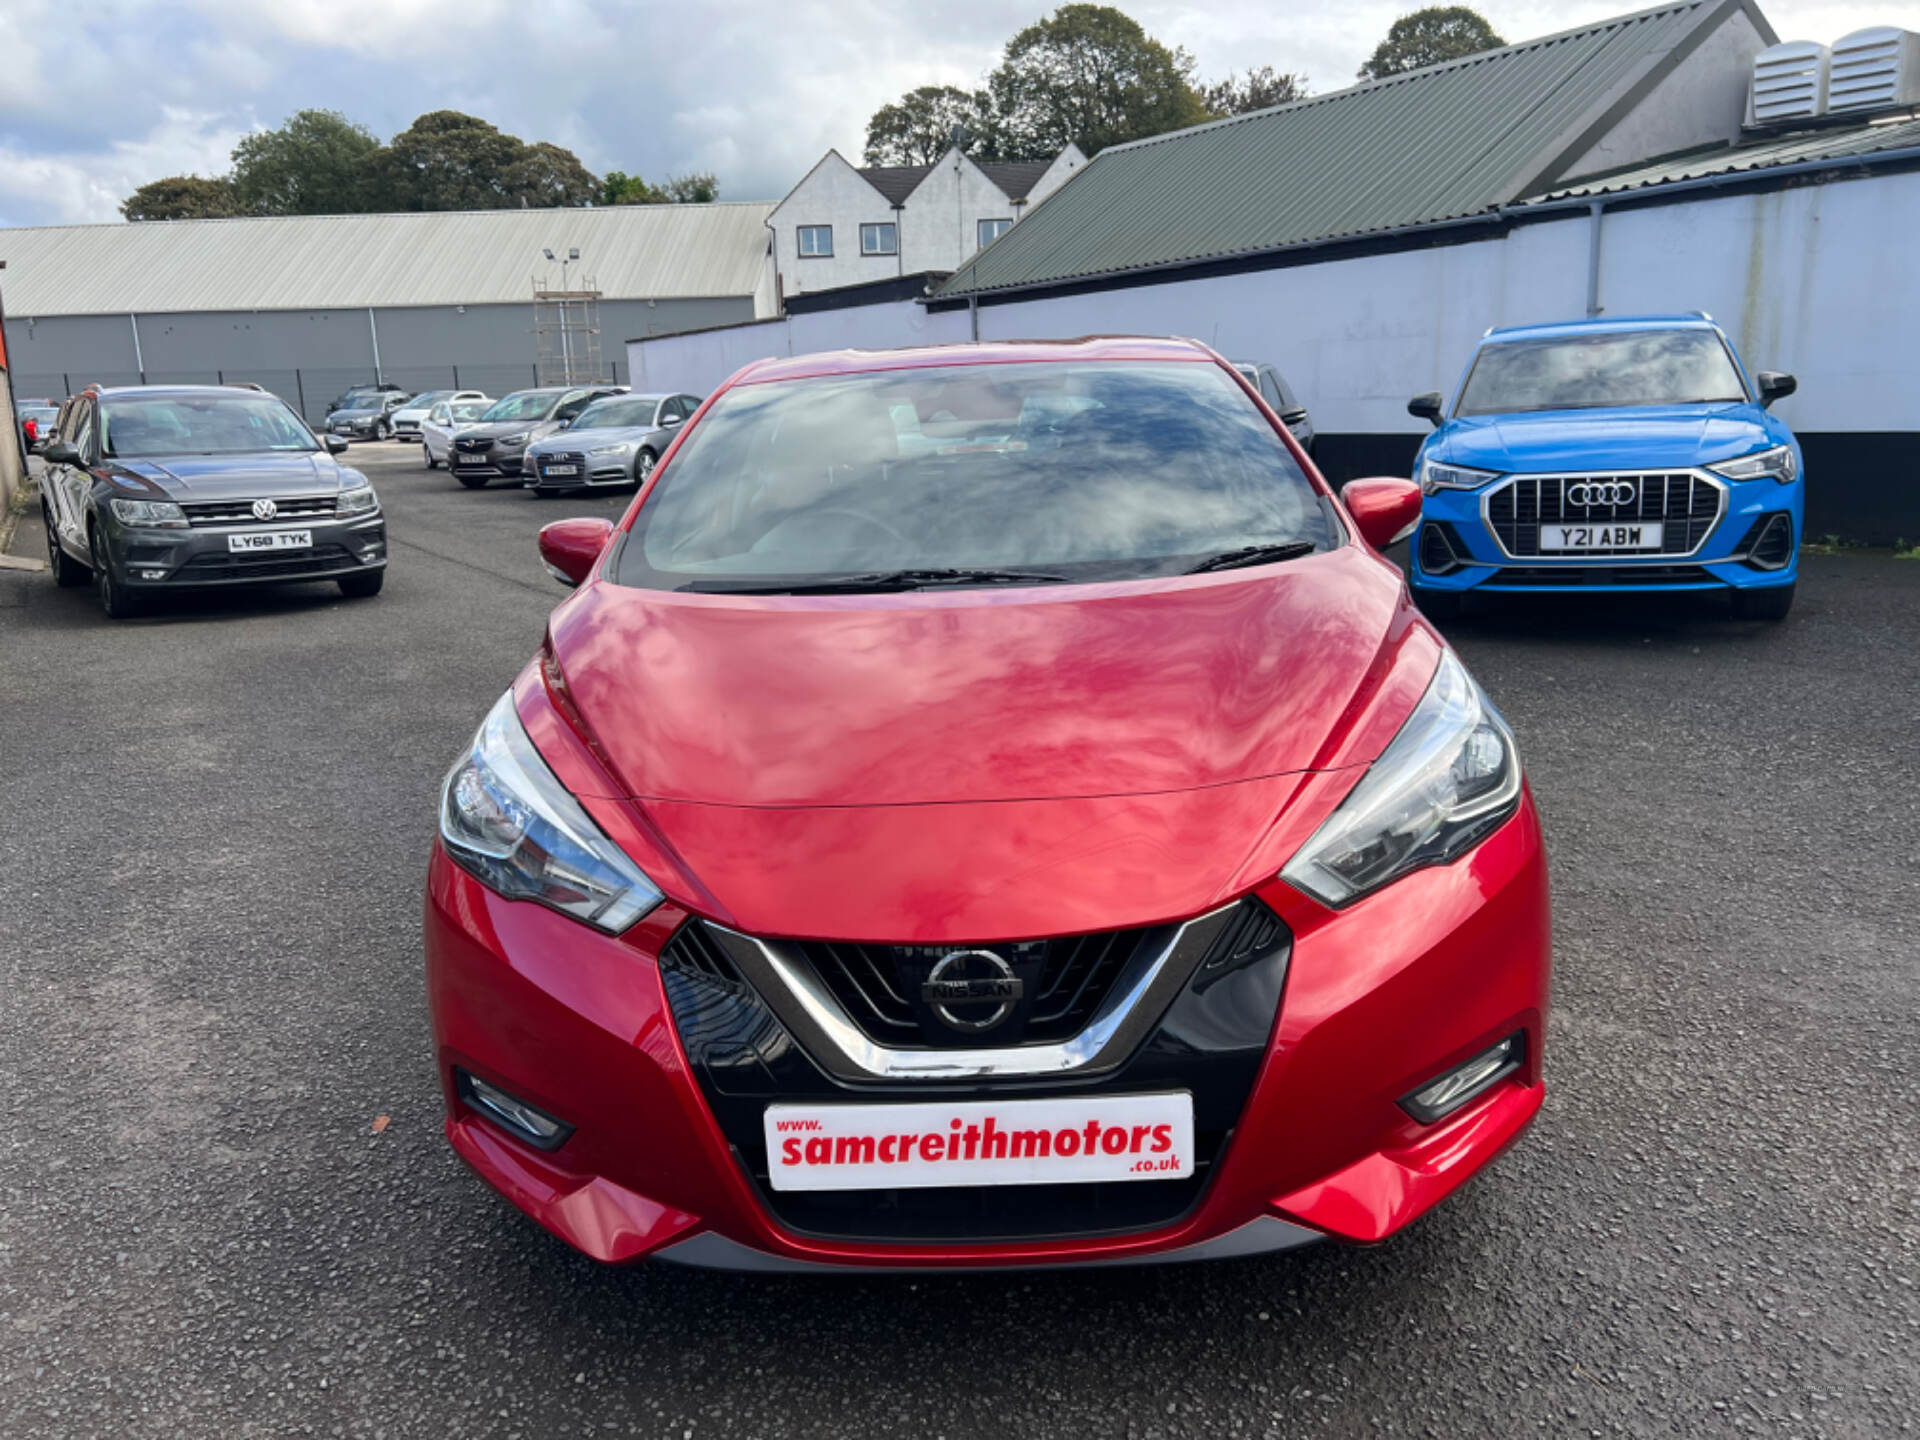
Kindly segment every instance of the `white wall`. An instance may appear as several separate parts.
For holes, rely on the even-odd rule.
[[[885,198],[837,152],[830,152],[773,211],[768,222],[774,229],[775,260],[785,296],[884,279],[903,273],[900,257],[862,257],[858,231],[861,223],[893,223],[897,218]],[[824,224],[833,226],[833,254],[829,257],[800,257],[798,250],[798,227]]]
[[[1404,411],[1407,397],[1424,390],[1451,391],[1478,337],[1491,325],[1580,317],[1585,305],[1588,223],[1584,215],[1516,227],[1505,238],[1244,274],[980,307],[981,339],[1056,338],[1115,332],[1193,335],[1233,358],[1271,361],[1286,373],[1311,409],[1320,433],[1413,434],[1425,428]],[[1776,410],[1801,431],[1920,431],[1920,294],[1908,249],[1891,238],[1920,233],[1920,174],[1909,173],[1610,213],[1604,218],[1600,299],[1606,315],[1706,309],[1726,328],[1751,368],[1794,371],[1801,389]],[[966,310],[931,314],[905,300],[703,335],[668,337],[628,346],[634,386],[705,393],[746,359],[855,345],[874,348],[965,340],[970,322]]]

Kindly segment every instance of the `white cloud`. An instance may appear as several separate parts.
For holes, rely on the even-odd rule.
[[[224,172],[242,130],[224,125],[214,116],[164,106],[156,126],[136,138],[114,141],[101,151],[27,152],[15,145],[0,145],[0,223],[72,223],[118,219],[118,204],[138,186],[160,176],[178,174],[214,175]]]

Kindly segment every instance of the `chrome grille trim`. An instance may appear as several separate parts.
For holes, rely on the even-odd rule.
[[[256,497],[223,501],[182,502],[182,508],[191,527],[270,527],[303,520],[331,520],[336,516],[337,495],[293,497],[257,497],[272,499],[277,511],[269,520],[254,517],[251,509]]]
[[[1699,553],[1726,517],[1728,483],[1704,468],[1676,467],[1510,474],[1483,490],[1479,506],[1481,523],[1503,557],[1538,564],[1640,563],[1650,559],[1688,558]],[[1661,522],[1665,528],[1660,549],[1565,552],[1541,552],[1538,545],[1538,527],[1548,487],[1554,487],[1560,518],[1548,523]],[[1491,512],[1494,499],[1514,490],[1516,513],[1520,496],[1531,492],[1533,503],[1533,548],[1510,548]],[[1629,479],[1642,482],[1637,503],[1631,506],[1573,505],[1564,498],[1568,489],[1581,482],[1607,482]],[[1677,525],[1685,541],[1692,526],[1704,519],[1704,526],[1697,540],[1676,547],[1669,538]],[[1712,515],[1704,517],[1693,514],[1694,503],[1703,489],[1714,500]],[[1654,510],[1647,502],[1658,481],[1659,506]],[[1521,521],[1513,524],[1516,543]],[[1676,499],[1682,508],[1673,510]]]

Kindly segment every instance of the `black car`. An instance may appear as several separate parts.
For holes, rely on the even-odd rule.
[[[356,439],[388,440],[393,432],[392,415],[412,401],[412,393],[397,388],[351,399],[347,407],[329,413],[326,424],[327,433],[351,440]]]
[[[1311,455],[1315,442],[1315,430],[1307,408],[1287,381],[1273,365],[1263,362],[1241,361],[1234,363],[1235,368],[1258,392],[1262,398],[1287,427],[1304,451]]]
[[[107,615],[126,619],[168,591],[211,586],[332,579],[347,596],[372,596],[382,588],[387,556],[384,516],[367,478],[335,460],[346,443],[331,436],[323,444],[285,403],[273,395],[229,386],[93,388],[67,401],[58,420],[58,440],[44,451],[47,470],[41,487],[51,569],[62,587],[93,583]]]
[[[625,387],[608,384],[596,386],[545,387],[514,392],[494,403],[477,423],[461,430],[454,439],[449,459],[454,476],[467,488],[481,488],[494,478],[520,478],[524,472],[527,445],[565,428],[593,401],[607,395],[625,393]]]
[[[377,401],[384,394],[403,394],[402,386],[389,382],[350,386],[326,406],[326,413],[330,416],[336,411],[359,408]]]

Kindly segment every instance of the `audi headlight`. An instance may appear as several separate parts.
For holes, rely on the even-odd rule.
[[[1426,692],[1405,725],[1353,791],[1284,868],[1281,878],[1331,906],[1342,906],[1420,867],[1450,862],[1492,832],[1514,812],[1521,791],[1521,767],[1510,728],[1457,658],[1446,652]]]
[[[601,456],[622,455],[628,453],[633,447],[633,441],[615,443],[594,448],[588,451],[590,456]]]
[[[1770,478],[1782,484],[1790,483],[1797,477],[1797,467],[1792,449],[1787,446],[1778,446],[1730,461],[1712,465],[1707,468],[1728,479],[1742,481]]]
[[[365,483],[340,492],[336,504],[336,516],[345,517],[372,512],[377,506],[377,500],[373,488]]]
[[[1422,461],[1418,478],[1423,494],[1430,495],[1441,489],[1472,489],[1480,487],[1496,477],[1496,472],[1443,463],[1430,458]]]
[[[113,498],[110,503],[115,516],[123,525],[143,527],[185,528],[188,523],[183,509],[174,502]]]
[[[492,708],[467,752],[453,765],[442,788],[439,834],[451,859],[506,898],[533,900],[610,933],[622,932],[660,903],[663,893],[598,827],[542,760],[520,723],[510,690]]]

